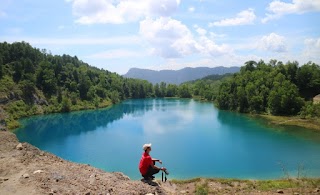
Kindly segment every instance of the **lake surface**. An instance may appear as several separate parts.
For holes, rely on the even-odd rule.
[[[260,121],[247,116],[231,112],[218,110],[212,103],[204,103],[186,99],[147,99],[145,100],[129,100],[109,108],[105,109],[39,116],[32,117],[21,120],[23,127],[15,132],[19,140],[28,142],[44,150],[55,154],[63,158],[71,161],[89,164],[107,171],[118,171],[124,173],[133,179],[140,179],[138,165],[142,152],[142,144],[151,142],[153,145],[151,153],[152,157],[161,159],[170,172],[169,178],[183,179],[197,177],[211,177],[257,179],[284,178],[287,172],[295,178],[299,174],[305,176],[320,176],[320,134],[299,128],[275,128],[265,125]]]

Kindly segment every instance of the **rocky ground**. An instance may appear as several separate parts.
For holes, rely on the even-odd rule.
[[[139,181],[133,181],[123,174],[119,172],[109,173],[93,167],[89,165],[74,163],[64,160],[50,153],[44,152],[33,146],[27,143],[19,143],[16,137],[13,133],[6,131],[0,131],[0,194],[6,195],[15,194],[53,194],[114,194],[196,194],[272,194],[320,194],[319,185],[320,181],[316,180],[311,186],[309,183],[298,187],[283,189],[274,189],[260,190],[257,181],[240,181],[205,179],[197,179],[189,181],[166,181],[168,182],[155,181],[152,185]]]

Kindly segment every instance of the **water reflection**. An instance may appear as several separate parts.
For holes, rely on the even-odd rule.
[[[149,99],[145,100],[129,100],[106,109],[83,111],[59,114],[52,114],[32,117],[21,120],[22,127],[15,131],[18,137],[23,137],[24,140],[32,144],[35,144],[43,142],[55,141],[57,139],[88,132],[101,128],[107,128],[107,126],[115,121],[122,119],[125,116],[130,115],[133,117],[141,117],[147,112],[152,110],[160,112],[164,112],[173,107],[178,105],[182,106],[190,103],[193,100],[187,100],[181,101],[177,99]],[[166,123],[166,120],[188,121],[189,116],[185,113],[176,112],[176,117],[171,119],[159,117],[159,118],[152,117],[152,115],[148,115],[145,119],[144,128],[145,133],[146,132],[150,131],[162,133],[165,128],[160,126]],[[26,129],[28,130],[21,130]]]

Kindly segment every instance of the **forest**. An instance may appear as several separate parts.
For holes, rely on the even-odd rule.
[[[67,112],[76,110],[100,108],[108,106],[130,98],[167,97],[191,97],[191,95],[185,86],[169,85],[162,83],[154,85],[144,80],[125,78],[115,73],[94,67],[80,60],[76,56],[62,55],[53,55],[44,49],[33,48],[29,43],[23,42],[18,42],[12,43],[2,42],[0,48],[0,124],[6,125],[11,129],[19,125],[16,119],[23,117],[39,114],[59,112]]]
[[[299,66],[298,62],[288,62],[284,65],[281,61],[271,60],[268,64],[263,61],[256,62],[254,61],[247,61],[243,67],[242,65],[240,72],[233,75],[231,79],[221,83],[216,101],[219,108],[229,110],[233,110],[244,113],[268,113],[274,115],[281,115],[290,116],[299,114],[303,117],[313,117],[320,116],[320,104],[313,104],[312,100],[314,96],[320,94],[320,66],[312,62]]]
[[[288,62],[284,64],[280,61],[272,60],[268,63],[251,61],[246,62],[239,73],[222,75],[212,75],[201,79],[180,84],[180,85],[161,83],[153,85],[145,80],[125,78],[115,73],[94,67],[80,60],[76,56],[62,55],[53,55],[44,49],[33,48],[30,44],[23,42],[8,43],[4,42],[0,44],[0,125],[6,125],[10,129],[20,126],[16,119],[32,115],[59,112],[67,112],[76,110],[100,108],[108,106],[130,98],[172,97],[187,98],[192,98],[210,101],[214,101],[219,108],[246,113],[269,113],[273,115],[300,115],[304,117],[313,117],[320,116],[320,104],[313,104],[312,99],[315,95],[320,94],[320,68],[317,64],[310,62],[301,66],[296,62]]]

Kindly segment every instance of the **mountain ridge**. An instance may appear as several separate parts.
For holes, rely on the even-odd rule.
[[[228,73],[234,73],[240,71],[240,67],[236,66],[229,67],[219,66],[217,67],[195,67],[197,68],[190,67],[186,67],[182,69],[176,70],[155,70],[135,68],[132,68],[125,74],[122,76],[129,78],[133,78],[146,80],[154,84],[163,82],[173,84],[180,84],[184,82],[202,78],[209,75],[215,74],[220,75]]]

